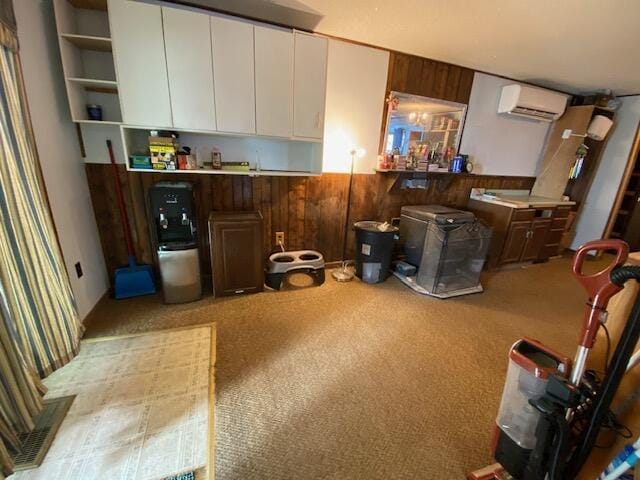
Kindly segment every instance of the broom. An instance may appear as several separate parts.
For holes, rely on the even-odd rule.
[[[111,163],[118,204],[128,256],[128,266],[116,268],[114,278],[114,295],[116,299],[121,299],[151,294],[156,292],[153,271],[151,265],[137,265],[133,242],[131,236],[129,222],[121,186],[120,179],[111,141],[106,140]]]

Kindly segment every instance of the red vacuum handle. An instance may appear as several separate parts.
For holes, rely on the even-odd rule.
[[[600,324],[601,313],[605,311],[610,298],[623,288],[612,283],[611,272],[625,263],[629,252],[629,246],[622,240],[607,239],[588,242],[580,247],[575,253],[572,270],[575,276],[585,289],[590,297],[587,304],[583,326],[580,335],[580,345],[592,349],[596,334]],[[590,252],[604,252],[607,251],[615,252],[615,258],[607,267],[596,273],[589,275],[583,273],[582,268],[586,255]]]

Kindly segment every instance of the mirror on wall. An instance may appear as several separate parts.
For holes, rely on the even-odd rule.
[[[417,168],[422,165],[431,164],[438,164],[441,168],[446,168],[458,151],[467,105],[458,103],[392,91],[387,101],[389,106],[386,125],[383,154],[403,163],[408,168]]]

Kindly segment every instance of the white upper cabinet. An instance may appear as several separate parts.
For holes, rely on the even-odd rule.
[[[294,125],[293,130],[294,136],[299,137],[321,139],[323,135],[326,83],[327,57],[327,39],[297,32],[295,36],[294,74]]]
[[[262,135],[285,137],[291,137],[293,133],[293,97],[294,39],[293,32],[289,30],[259,26],[254,26],[255,42],[255,83],[256,105],[256,133]]]
[[[255,134],[256,130],[255,117],[254,28],[252,24],[221,17],[211,17],[211,37],[213,57],[213,65],[217,130],[224,132]]]
[[[109,0],[108,6],[113,48],[123,120],[125,124],[158,127],[171,127],[172,122],[163,33],[161,7],[129,0]]]
[[[216,124],[210,29],[210,15],[173,8],[162,7],[162,11],[166,57],[171,105],[174,127],[178,128],[200,130],[216,130]]]

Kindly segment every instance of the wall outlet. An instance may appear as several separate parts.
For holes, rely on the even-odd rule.
[[[279,246],[282,245],[284,246],[285,242],[285,236],[284,232],[275,232],[275,244]]]
[[[83,275],[82,267],[80,262],[78,262],[74,265],[77,276],[77,278],[81,278]]]

